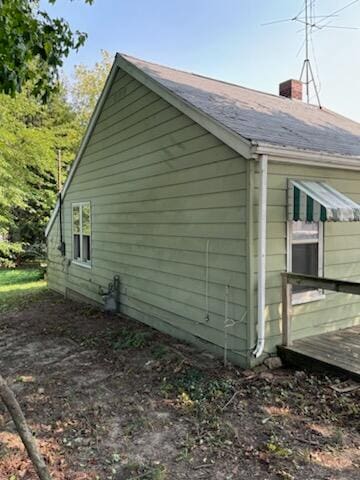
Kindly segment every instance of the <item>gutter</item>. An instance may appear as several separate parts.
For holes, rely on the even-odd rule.
[[[258,218],[258,293],[257,328],[257,344],[253,354],[257,358],[261,356],[263,352],[265,344],[265,303],[266,281],[266,235],[267,213],[267,178],[268,158],[268,154],[261,154],[259,157],[259,195]]]
[[[304,149],[290,148],[283,146],[270,144],[263,142],[252,142],[252,152],[253,156],[265,154],[269,155],[269,160],[273,162],[306,165],[321,167],[341,169],[360,170],[360,156],[351,156],[347,155],[333,154],[326,152],[306,150]]]

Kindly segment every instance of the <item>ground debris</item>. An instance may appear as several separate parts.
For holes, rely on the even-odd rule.
[[[226,369],[215,359],[132,320],[104,314],[95,308],[80,305],[50,293],[20,310],[2,315],[0,321],[1,336],[0,356],[3,372],[14,388],[31,427],[40,441],[40,446],[55,480],[178,480],[203,478],[209,480],[238,480],[251,478],[263,480],[313,478],[320,480],[357,480],[360,460],[360,390],[355,388],[341,392],[350,385],[334,378],[285,369],[270,369],[266,366],[252,370]],[[35,480],[36,476],[6,413],[0,405],[0,480]]]

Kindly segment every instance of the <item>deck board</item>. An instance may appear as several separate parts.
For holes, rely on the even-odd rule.
[[[285,362],[298,366],[317,369],[334,370],[340,373],[345,374],[360,381],[360,326],[349,328],[314,336],[308,337],[294,341],[292,346],[283,346],[279,347],[279,354]]]

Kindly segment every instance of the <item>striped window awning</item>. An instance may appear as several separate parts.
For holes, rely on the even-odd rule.
[[[328,185],[325,182],[305,180],[289,180],[288,185],[288,219],[295,221],[301,220],[310,222],[323,221],[360,221],[360,205]]]

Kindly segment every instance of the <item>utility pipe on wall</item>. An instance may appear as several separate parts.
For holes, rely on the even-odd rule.
[[[256,358],[260,357],[263,352],[265,343],[265,295],[266,263],[266,235],[267,213],[267,178],[268,156],[265,154],[261,154],[259,160],[259,194],[258,217],[258,306],[257,329],[257,344],[253,353]]]

